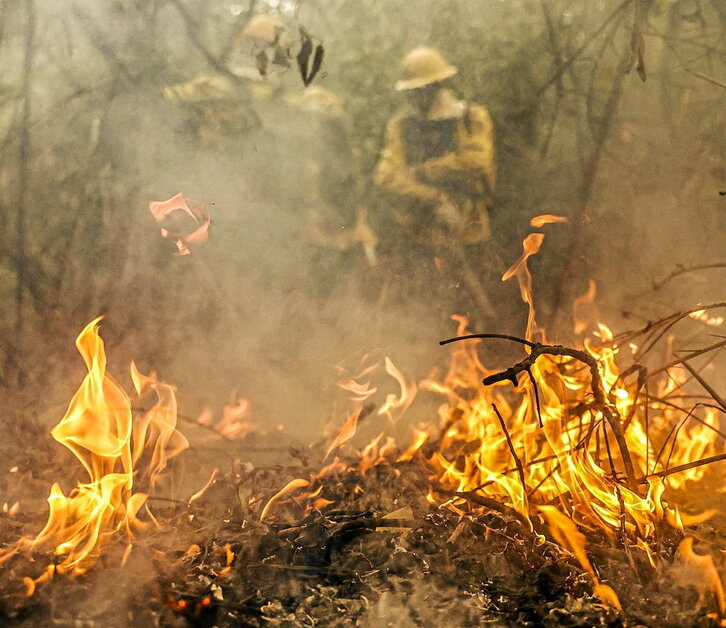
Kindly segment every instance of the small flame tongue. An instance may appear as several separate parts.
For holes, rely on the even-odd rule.
[[[535,340],[535,334],[543,335],[543,331],[537,324],[535,318],[536,314],[532,290],[532,278],[527,265],[529,257],[538,253],[544,240],[544,235],[540,233],[531,233],[523,240],[523,253],[514,265],[507,270],[502,277],[502,281],[507,281],[513,277],[516,277],[519,284],[521,298],[529,307],[529,313],[525,338],[528,340]]]

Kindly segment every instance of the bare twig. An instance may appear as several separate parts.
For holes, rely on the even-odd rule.
[[[686,72],[687,72],[707,82],[722,88],[726,88],[726,84],[713,78],[696,71],[691,70],[687,68],[684,68]]]
[[[660,290],[666,283],[679,276],[684,274],[701,270],[720,268],[726,268],[726,262],[722,263],[715,263],[695,266],[686,268],[680,267],[665,278],[653,284],[651,288],[655,291]]]
[[[648,373],[647,378],[649,379],[674,367],[680,365],[684,365],[687,361],[695,358],[726,345],[726,340],[722,340],[701,350],[695,351],[683,358],[677,359],[655,370]]]
[[[541,96],[550,86],[557,83],[572,64],[576,61],[592,42],[596,40],[600,35],[610,24],[633,0],[626,0],[617,7],[591,36],[566,60],[559,64],[555,72],[537,91],[535,95],[537,97]]]
[[[639,329],[621,334],[606,342],[601,343],[597,346],[611,346],[616,344],[621,345],[647,333],[649,333],[655,329],[660,327],[685,318],[690,314],[697,311],[726,307],[726,301],[722,301],[704,305],[695,306],[684,311],[673,314],[659,320],[651,322]]]
[[[726,460],[726,453],[721,453],[710,457],[673,467],[666,470],[649,474],[649,476],[643,476],[637,480],[638,484],[647,484],[647,477],[654,476],[663,478],[674,474],[690,470],[701,466],[708,465],[721,461]]]
[[[689,365],[687,360],[683,361],[683,365],[701,385],[721,407],[726,412],[726,401],[702,378],[698,372],[697,372]]]
[[[523,465],[522,462],[517,453],[506,425],[504,419],[496,405],[497,404],[491,403],[492,407],[498,419],[505,436],[511,454],[514,460],[518,473],[523,492],[526,496],[526,483]]]

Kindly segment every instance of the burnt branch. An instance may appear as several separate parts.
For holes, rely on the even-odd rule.
[[[586,352],[561,345],[548,345],[510,336],[490,334],[474,334],[457,338],[448,339],[439,344],[445,344],[459,340],[474,338],[504,338],[530,346],[531,352],[525,359],[505,370],[484,378],[483,383],[486,387],[503,381],[510,381],[514,385],[518,385],[518,377],[521,373],[529,372],[536,362],[538,358],[544,355],[568,357],[581,362],[589,368],[591,375],[591,389],[594,401],[589,405],[595,410],[601,412],[610,426],[618,446],[625,471],[628,486],[632,491],[637,493],[637,483],[631,456],[624,435],[620,419],[615,408],[610,405],[605,394],[596,359]]]

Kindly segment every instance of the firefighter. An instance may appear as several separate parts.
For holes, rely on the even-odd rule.
[[[235,40],[230,62],[224,73],[201,75],[183,83],[164,87],[163,94],[165,99],[172,102],[183,103],[195,113],[193,124],[197,136],[205,146],[216,147],[227,139],[232,139],[260,124],[259,114],[256,110],[261,103],[269,103],[280,89],[279,77],[271,69],[273,65],[289,67],[290,41],[284,26],[275,16],[260,14],[250,19]]]
[[[301,139],[297,153],[302,171],[304,207],[304,239],[308,249],[311,267],[316,269],[319,281],[317,287],[313,286],[318,296],[326,297],[339,281],[350,287],[358,278],[365,275],[365,267],[375,267],[377,238],[369,224],[364,195],[364,181],[359,168],[356,152],[351,144],[345,119],[342,100],[330,90],[317,86],[309,86],[300,94],[291,95],[287,101],[301,111],[300,121],[304,125],[306,137]]]
[[[361,246],[368,264],[375,265],[375,249],[377,238],[368,223],[366,209],[363,203],[363,183],[357,163],[356,155],[350,144],[347,129],[344,122],[342,102],[332,91],[316,86],[310,86],[304,91],[299,100],[300,107],[313,117],[315,134],[318,138],[316,155],[306,163],[307,172],[306,199],[307,236],[310,243],[322,249],[343,252]]]
[[[486,315],[492,315],[492,309],[478,279],[477,264],[469,261],[472,256],[481,257],[481,245],[490,238],[489,212],[495,188],[494,133],[492,121],[485,107],[460,100],[445,86],[445,81],[457,73],[457,68],[447,62],[438,50],[428,47],[419,47],[406,54],[402,64],[402,74],[394,89],[407,95],[407,104],[390,119],[386,129],[385,144],[375,171],[375,183],[394,197],[393,218],[407,241],[414,244],[419,254],[415,262],[430,267],[433,260],[438,273],[444,265],[461,276],[458,285],[466,285]]]

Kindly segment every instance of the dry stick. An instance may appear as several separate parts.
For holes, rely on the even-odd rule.
[[[537,384],[535,379],[533,376],[530,368],[526,368],[526,372],[528,375],[532,385],[534,394],[535,406],[538,418],[539,427],[542,429],[544,427],[541,413],[540,404],[539,392]]]
[[[718,393],[702,378],[698,372],[697,372],[689,365],[687,360],[683,362],[683,365],[691,374],[721,407],[726,412],[726,401],[718,395]]]
[[[726,268],[726,263],[715,263],[711,264],[700,265],[686,268],[682,267],[672,273],[667,277],[657,282],[652,285],[652,290],[656,291],[662,288],[667,283],[673,279],[683,274],[700,270],[719,268]]]
[[[659,320],[652,322],[637,330],[624,333],[614,337],[610,340],[598,344],[596,348],[615,345],[621,345],[634,339],[642,335],[650,332],[656,328],[675,320],[676,321],[683,319],[693,312],[704,310],[726,307],[726,301],[696,306],[684,311],[673,314]]]
[[[527,486],[526,486],[524,470],[521,460],[517,454],[504,420],[496,404],[492,403],[492,407],[498,419],[516,466],[523,492],[526,494]]]
[[[617,482],[618,478],[617,472],[614,461],[607,433],[607,427],[605,423],[602,423],[602,429],[603,439],[605,443],[606,451],[611,470],[611,474],[614,480]],[[616,488],[617,490],[617,483]]]
[[[701,350],[695,351],[686,356],[686,357],[675,360],[649,373],[646,377],[649,379],[678,365],[683,365],[687,361],[693,359],[720,347],[726,346],[726,340],[722,340]]]
[[[674,474],[690,470],[701,466],[708,465],[721,461],[726,460],[726,452],[699,460],[674,467],[647,475],[637,479],[638,484],[648,484],[647,478],[655,476],[663,478]]]

